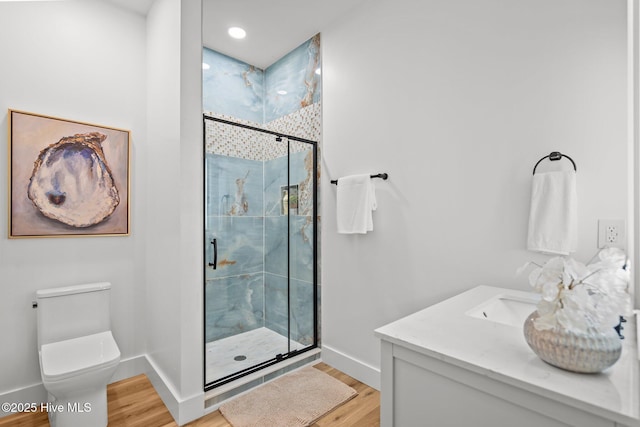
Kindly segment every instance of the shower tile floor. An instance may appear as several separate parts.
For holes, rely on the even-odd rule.
[[[267,328],[263,327],[233,336],[210,342],[206,344],[206,382],[209,383],[213,381],[274,358],[278,354],[284,354],[288,351],[287,338]],[[291,351],[304,348],[305,346],[292,340],[291,345]]]

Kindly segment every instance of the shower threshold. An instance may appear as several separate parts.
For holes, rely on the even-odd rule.
[[[273,359],[279,354],[286,354],[289,350],[287,337],[281,335],[276,332],[265,327],[261,327],[250,331],[211,342],[206,344],[206,383],[210,383],[219,379],[260,364],[266,361]],[[309,346],[290,340],[290,351],[300,350]]]
[[[264,367],[260,370],[238,378],[232,381],[209,390],[205,392],[205,413],[209,413],[218,409],[222,403],[238,395],[253,389],[267,382],[277,378],[285,374],[302,368],[307,366],[311,366],[321,361],[321,348],[315,347],[288,358],[276,364]]]

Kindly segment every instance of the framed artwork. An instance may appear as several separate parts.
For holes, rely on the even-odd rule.
[[[92,236],[125,236],[130,234],[130,131],[31,113],[9,109],[9,238]]]

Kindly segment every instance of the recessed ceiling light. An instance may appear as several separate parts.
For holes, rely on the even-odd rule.
[[[230,27],[228,30],[228,34],[233,38],[238,39],[242,39],[246,37],[246,31],[243,29],[239,27]]]
[[[282,95],[286,95],[287,93],[287,91],[285,90],[279,90],[278,89],[277,94]]]
[[[210,69],[210,65],[206,63],[203,62],[202,64],[202,68],[203,70],[207,70]]]

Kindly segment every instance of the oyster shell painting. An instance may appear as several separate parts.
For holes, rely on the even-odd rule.
[[[112,214],[120,202],[118,191],[114,183],[112,174],[104,155],[101,145],[107,136],[98,132],[62,137],[58,142],[51,145],[41,151],[35,163],[28,188],[28,196],[41,213],[47,217],[74,227],[88,227],[99,223]]]
[[[129,236],[130,229],[130,131],[14,110],[9,110],[10,198],[9,238],[34,237],[91,236]]]

